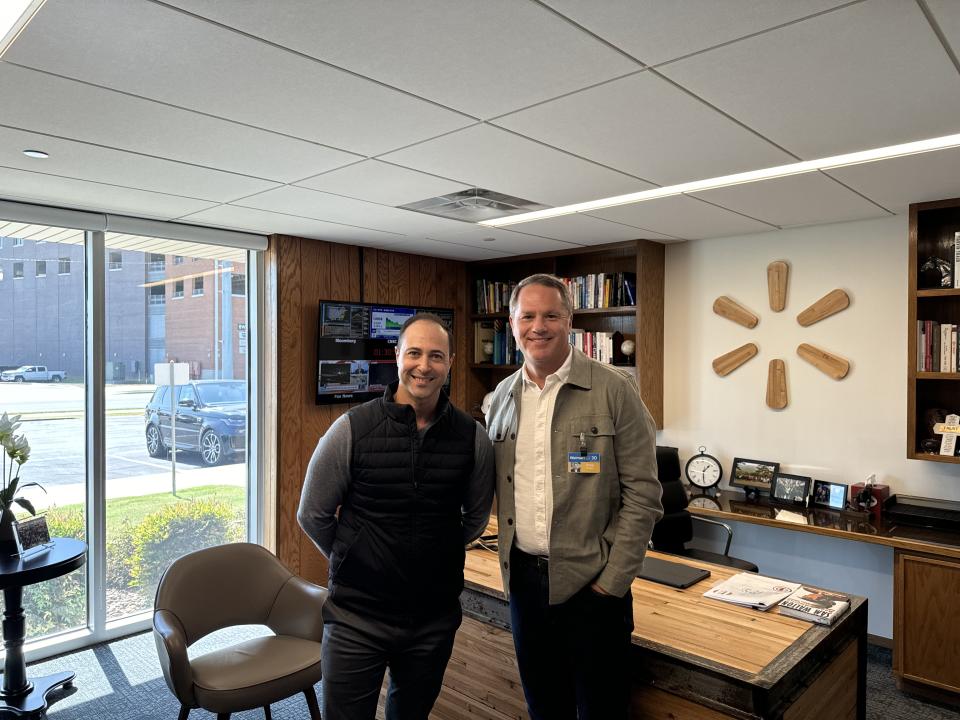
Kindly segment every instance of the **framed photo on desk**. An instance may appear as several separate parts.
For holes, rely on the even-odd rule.
[[[771,492],[771,502],[793,505],[805,506],[810,490],[812,479],[807,476],[801,476],[778,472],[774,477]]]
[[[758,492],[770,492],[773,479],[779,470],[779,463],[767,461],[742,458],[734,458],[730,480],[730,486],[743,488],[750,494]]]
[[[828,508],[836,510],[842,510],[846,507],[847,485],[841,483],[837,483],[820,480],[814,480],[812,496],[811,497],[811,505]]]

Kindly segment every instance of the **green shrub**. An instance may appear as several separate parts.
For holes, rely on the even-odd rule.
[[[152,594],[166,568],[177,558],[187,553],[210,546],[241,541],[245,535],[243,521],[227,503],[213,500],[199,500],[190,502],[179,502],[162,508],[143,519],[132,531],[132,551],[129,557],[130,585],[144,592]]]
[[[85,572],[81,569],[55,579],[23,588],[23,605],[30,637],[38,637],[57,631],[84,626],[86,622],[86,601]],[[85,540],[85,519],[82,507],[71,506],[66,508],[52,508],[46,514],[50,537],[63,537]]]

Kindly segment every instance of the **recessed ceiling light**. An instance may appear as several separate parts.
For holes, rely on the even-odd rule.
[[[30,158],[45,159],[49,157],[49,154],[45,151],[33,149],[23,149],[23,154]]]
[[[497,239],[493,237],[486,237],[481,239],[484,242],[493,242]]]
[[[478,224],[490,227],[500,227],[595,210],[736,185],[843,167],[952,148],[960,147],[960,133],[935,138],[795,163],[695,181],[558,207],[480,221]]]

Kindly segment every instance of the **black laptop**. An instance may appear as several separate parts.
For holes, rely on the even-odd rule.
[[[663,560],[648,556],[644,560],[642,569],[638,576],[639,578],[683,589],[691,586],[704,579],[708,578],[711,574],[709,570],[698,568],[683,564]]]

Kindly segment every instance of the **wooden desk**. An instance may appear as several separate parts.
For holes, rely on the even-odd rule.
[[[60,672],[52,675],[27,679],[23,646],[26,634],[26,620],[22,605],[23,586],[34,584],[64,575],[82,566],[86,558],[86,544],[78,540],[66,538],[54,538],[50,548],[34,551],[24,556],[0,557],[0,587],[4,594],[3,640],[6,651],[2,686],[0,690],[0,712],[16,715],[42,715],[47,706],[46,695],[53,689],[71,684],[76,674],[72,672]]]
[[[714,499],[719,502],[720,510],[690,507],[692,513],[714,518],[738,521],[800,532],[813,533],[845,540],[883,545],[894,548],[893,584],[894,592],[894,657],[893,670],[898,688],[942,702],[955,703],[960,695],[960,623],[956,622],[956,600],[960,595],[960,533],[936,529],[900,525],[883,517],[821,509],[785,508],[802,515],[807,523],[801,524],[777,520],[777,510],[783,506],[772,505],[765,499],[747,503],[741,493],[725,491]]]
[[[712,577],[684,591],[638,579],[633,584],[635,629],[633,636],[636,665],[631,718],[718,720],[725,718],[769,718],[829,720],[835,718],[865,719],[865,669],[867,600],[855,596],[850,610],[830,628],[782,616],[775,609],[766,613],[703,598],[702,593],[712,585],[736,573],[733,569],[654,553],[650,555],[711,569]],[[509,610],[504,598],[497,557],[484,549],[467,552],[463,601],[465,615],[444,680],[444,688],[431,717],[446,720],[465,717],[488,720],[523,719],[527,718],[509,629]]]

